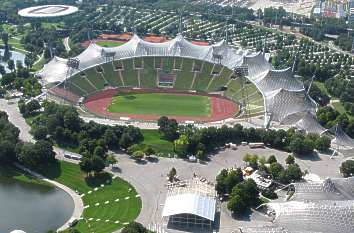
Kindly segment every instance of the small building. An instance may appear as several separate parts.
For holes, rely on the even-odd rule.
[[[192,180],[176,182],[168,186],[168,191],[163,210],[162,216],[167,222],[167,227],[171,229],[196,229],[201,230],[206,229],[210,230],[214,228],[215,217],[217,206],[217,194],[213,185],[206,182],[203,182],[196,178],[192,179]]]

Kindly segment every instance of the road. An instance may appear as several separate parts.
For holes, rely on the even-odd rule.
[[[63,40],[63,43],[65,47],[65,50],[68,52],[71,50],[69,42],[69,37],[65,37]]]

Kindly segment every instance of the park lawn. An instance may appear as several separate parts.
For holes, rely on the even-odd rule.
[[[114,97],[112,102],[108,109],[109,112],[115,113],[138,114],[144,115],[145,114],[151,115],[166,116],[210,116],[210,98],[206,96],[188,95],[183,95],[168,93],[151,93],[135,94],[131,93],[129,94],[125,94]]]
[[[103,47],[115,47],[120,46],[124,44],[125,44],[125,42],[119,41],[98,41],[95,43]]]
[[[336,110],[341,114],[347,113],[346,112],[346,111],[342,103],[340,102],[335,102],[331,103],[335,109]]]
[[[111,175],[107,173],[98,174],[95,178],[87,178],[85,173],[81,172],[78,165],[63,161],[61,161],[55,166],[37,171],[44,175],[59,182],[84,195],[82,198],[85,206],[90,206],[84,209],[83,218],[74,228],[78,229],[82,233],[89,233],[93,232],[98,233],[109,233],[117,230],[121,228],[126,224],[135,220],[140,212],[142,205],[140,197],[136,197],[137,193],[131,185],[125,181],[119,178],[112,179]],[[106,200],[110,203],[105,204]],[[99,202],[99,206],[95,205]],[[98,190],[94,191],[96,187]],[[114,201],[118,199],[120,201]],[[124,198],[129,197],[129,199]]]
[[[174,154],[173,148],[174,148],[173,142],[168,141],[162,138],[162,136],[158,130],[142,129],[141,128],[142,135],[143,133],[144,139],[143,144],[148,145],[150,145],[156,152],[156,153],[161,155],[162,156],[168,156],[168,154]]]
[[[31,71],[37,71],[41,70],[46,62],[46,59],[43,57],[41,57],[39,61],[33,65],[33,68],[32,66]]]

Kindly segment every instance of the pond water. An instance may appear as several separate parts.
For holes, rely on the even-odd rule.
[[[22,230],[28,233],[44,233],[50,230],[55,230],[64,224],[72,215],[74,208],[74,203],[71,197],[65,192],[59,188],[23,182],[12,179],[6,178],[0,176],[0,233],[8,233],[15,229]]]
[[[25,66],[24,62],[25,60],[25,54],[20,52],[14,51],[10,51],[11,55],[10,59],[14,60],[14,61],[16,67],[16,61],[21,61],[23,66]],[[10,72],[10,71],[7,67],[7,62],[5,62],[0,60],[0,64],[4,66],[6,71],[6,72]],[[4,49],[0,49],[0,56],[3,56],[4,53]]]

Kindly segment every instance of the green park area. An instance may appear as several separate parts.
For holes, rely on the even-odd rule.
[[[141,200],[134,188],[127,182],[119,178],[112,177],[111,174],[105,173],[100,173],[93,176],[89,176],[81,171],[79,165],[62,161],[50,167],[37,171],[46,176],[63,184],[78,192],[82,197],[85,206],[82,218],[74,228],[78,230],[82,233],[89,233],[93,232],[98,233],[103,233],[112,232],[122,228],[130,222],[134,221],[139,214],[142,206]]]
[[[166,93],[151,93],[135,94],[131,93],[129,94],[125,94],[114,97],[112,102],[108,109],[109,112],[115,113],[138,114],[145,114],[165,116],[210,116],[210,102],[209,97],[204,96],[190,95],[185,95]]]

